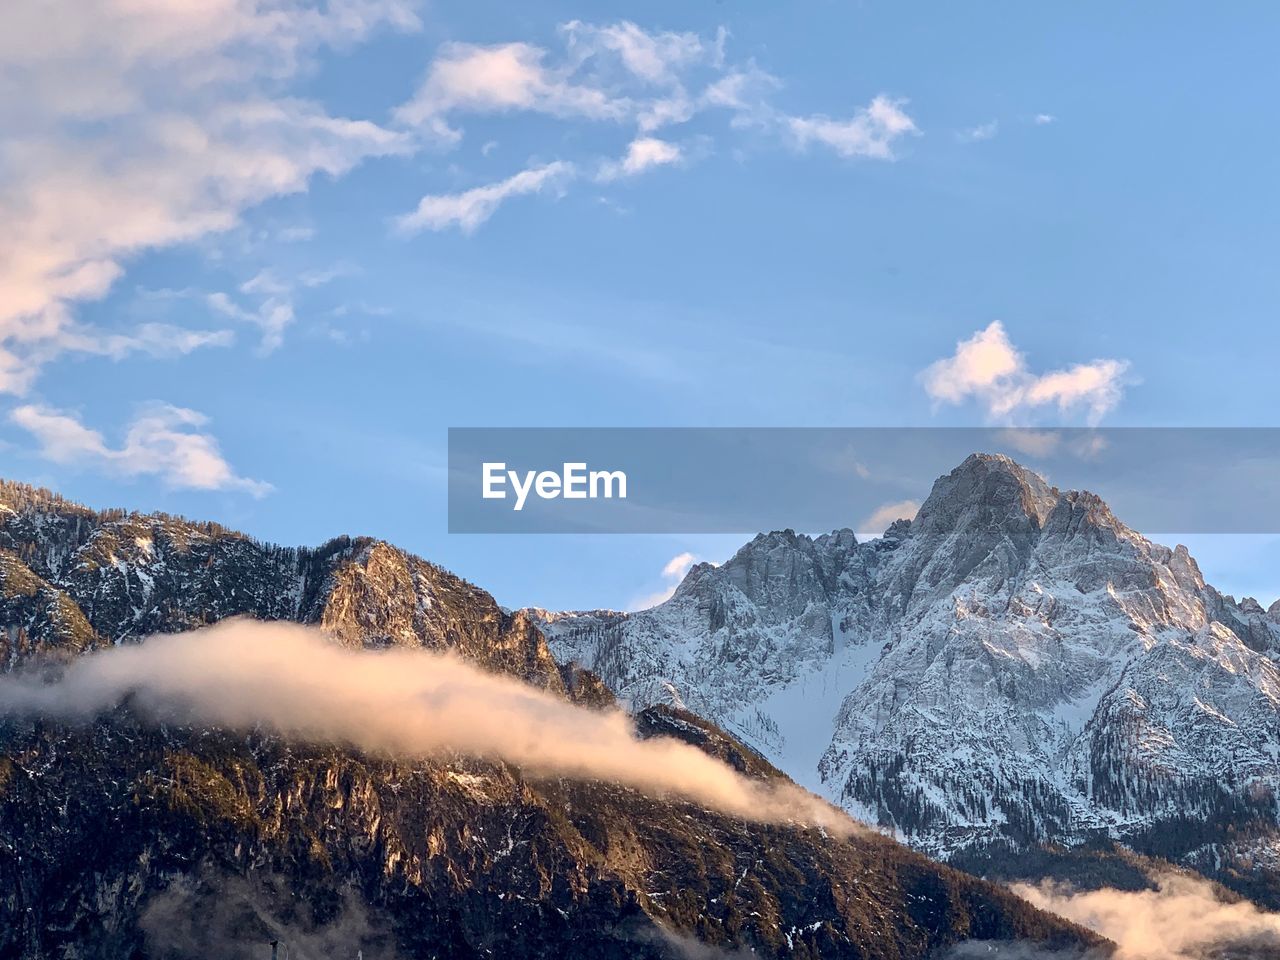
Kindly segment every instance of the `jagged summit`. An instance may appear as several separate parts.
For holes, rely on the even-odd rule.
[[[1015,523],[1027,518],[1039,527],[1058,502],[1060,493],[1037,474],[1003,455],[974,453],[948,474],[935,482],[916,519],[917,528],[931,524],[954,526],[956,520],[963,516],[973,522]]]

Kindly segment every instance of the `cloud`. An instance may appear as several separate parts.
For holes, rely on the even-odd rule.
[[[897,520],[904,519],[909,520],[914,519],[920,508],[920,502],[908,499],[897,502],[883,504],[875,510],[858,525],[857,530],[867,532],[859,536],[877,536]]]
[[[1280,914],[1264,911],[1245,899],[1231,904],[1219,899],[1212,885],[1203,880],[1170,873],[1156,876],[1157,889],[1136,891],[1103,890],[1076,892],[1050,884],[1036,886],[1017,884],[1013,890],[1036,906],[1059,915],[1098,932],[1118,945],[1117,960],[1205,960],[1208,956],[1237,955],[1228,948],[1280,949]]]
[[[656,86],[673,87],[679,85],[682,73],[686,68],[708,60],[714,61],[723,56],[723,31],[718,35],[715,43],[709,46],[696,34],[671,32],[649,33],[628,20],[603,27],[572,21],[561,28],[567,39],[569,50],[582,58],[599,55],[603,50],[616,54],[627,71],[636,78]]]
[[[404,0],[335,0],[322,9],[294,0],[268,4],[226,0],[191,3],[139,3],[132,0],[13,0],[0,6],[0,123],[5,130],[5,149],[0,158],[0,291],[0,391],[23,394],[46,364],[93,341],[72,317],[76,304],[105,297],[133,257],[150,250],[186,243],[234,226],[244,211],[272,197],[304,191],[315,174],[341,175],[366,158],[412,150],[412,138],[365,120],[331,116],[318,104],[288,95],[290,83],[321,47],[356,43],[380,25],[412,30],[418,21]]]
[[[295,321],[294,309],[291,302],[274,296],[268,297],[254,310],[248,310],[235,304],[225,293],[217,292],[206,297],[208,305],[223,316],[259,327],[261,336],[257,352],[259,356],[265,356],[277,350],[283,343],[285,329]],[[241,289],[259,289],[251,286],[252,282]]]
[[[1010,428],[1000,432],[997,438],[1019,452],[1034,457],[1043,458],[1053,455],[1059,448],[1063,439],[1060,433],[1052,431],[1039,431],[1030,429]]]
[[[439,231],[456,226],[464,233],[472,233],[493,215],[501,204],[511,197],[538,193],[559,188],[576,174],[576,168],[571,163],[556,161],[524,170],[504,180],[455,194],[426,195],[421,199],[415,211],[397,218],[397,226],[402,232],[415,233],[424,229]]]
[[[544,63],[548,52],[529,43],[517,42],[488,46],[452,42],[443,47],[414,97],[394,111],[398,122],[426,128],[448,142],[456,142],[463,134],[447,124],[447,117],[454,112],[492,113],[514,111],[530,111],[563,118],[578,117],[596,120],[621,120],[631,111],[628,102],[616,100],[601,89],[572,81],[573,67],[548,68]]]
[[[124,701],[152,717],[243,730],[264,726],[284,736],[418,758],[460,753],[512,763],[529,775],[613,781],[657,797],[679,797],[729,815],[758,822],[803,823],[846,837],[860,828],[845,814],[792,784],[752,781],[693,746],[668,738],[638,739],[625,713],[592,711],[510,678],[489,673],[454,657],[420,649],[355,650],[337,645],[314,628],[236,620],[197,632],[156,637],[84,656],[71,663],[55,684],[14,677],[0,678],[0,712],[85,720]]]
[[[1056,117],[1050,114],[1044,113],[1040,113],[1035,116],[1033,120],[1035,125],[1048,125],[1056,122]]]
[[[460,113],[486,114],[523,111],[565,119],[637,123],[643,130],[689,119],[693,104],[683,85],[691,68],[715,66],[724,53],[719,39],[710,45],[693,33],[649,32],[628,21],[602,27],[573,20],[559,28],[565,50],[554,58],[547,49],[524,41],[487,45],[454,42],[442,46],[413,97],[394,112],[398,122],[427,130],[446,142],[457,142],[463,133],[449,124],[449,116]]]
[[[629,21],[599,26],[574,20],[559,27],[561,48],[555,51],[523,40],[488,45],[454,42],[441,46],[413,96],[394,111],[395,122],[445,146],[457,145],[465,135],[458,123],[468,115],[532,113],[562,121],[600,122],[634,129],[625,154],[620,159],[563,161],[561,185],[581,171],[594,169],[597,182],[613,181],[685,159],[681,146],[653,135],[662,128],[687,122],[706,111],[729,111],[731,128],[758,130],[773,139],[804,150],[817,143],[845,156],[893,160],[892,144],[902,136],[920,132],[903,108],[906,101],[880,95],[848,118],[788,115],[768,102],[781,83],[753,63],[734,65],[726,63],[727,33],[722,27],[712,39],[689,32],[649,32]],[[424,197],[418,212],[398,219],[405,230],[459,228],[468,233],[486,220],[503,200],[515,194],[541,191],[540,168],[529,169],[506,180],[457,194],[432,194]]]
[[[454,115],[532,112],[562,120],[585,120],[634,125],[643,135],[689,120],[708,109],[729,110],[733,127],[756,127],[802,148],[823,144],[845,157],[893,158],[892,142],[919,129],[902,108],[906,101],[880,95],[848,119],[786,115],[768,102],[781,83],[754,63],[726,63],[727,32],[721,28],[713,39],[686,32],[649,32],[629,21],[604,26],[575,21],[560,26],[563,50],[554,55],[546,48],[522,41],[488,45],[453,43],[442,45],[414,96],[395,111],[396,121],[427,132],[445,143],[457,143],[464,133],[449,122]]]
[[[893,159],[892,143],[903,135],[919,132],[914,122],[902,109],[905,100],[890,98],[882,95],[877,97],[866,107],[861,109],[849,120],[837,120],[818,115],[808,117],[790,116],[786,122],[795,141],[802,149],[816,142],[829,147],[844,158],[864,157],[887,160]]]
[[[683,157],[682,150],[678,145],[652,137],[640,137],[631,142],[624,157],[617,161],[608,162],[602,165],[597,177],[600,181],[608,181],[624,177],[634,176],[654,167],[680,163]]]
[[[663,568],[662,576],[668,583],[662,590],[636,598],[628,607],[632,610],[645,610],[659,605],[669,600],[677,588],[697,559],[693,553],[683,552],[670,559]]]
[[[146,408],[130,423],[123,444],[117,448],[110,447],[100,433],[85,426],[71,414],[44,406],[22,405],[10,412],[8,420],[33,435],[40,445],[40,456],[55,463],[72,465],[85,464],[104,467],[125,477],[156,476],[173,488],[204,490],[239,490],[260,498],[272,490],[270,484],[238,476],[221,454],[216,439],[195,429],[206,425],[209,419],[196,411],[164,404],[155,404]]]
[[[974,398],[986,406],[989,415],[1001,419],[1036,407],[1055,406],[1063,413],[1080,408],[1085,409],[1088,422],[1094,425],[1121,400],[1129,364],[1123,360],[1101,359],[1041,375],[1034,375],[1027,368],[1025,358],[1010,342],[1002,324],[996,321],[970,338],[958,342],[953,356],[935,362],[920,374],[927,395],[937,403],[958,404]]]
[[[261,295],[265,298],[252,310],[237,305],[225,292],[216,292],[203,297],[208,306],[222,316],[258,327],[261,337],[256,351],[259,356],[267,356],[283,346],[285,330],[296,321],[293,294],[297,287],[314,288],[326,285],[340,278],[357,274],[359,270],[353,265],[345,262],[338,262],[326,268],[304,271],[291,279],[283,279],[270,269],[263,269],[239,286],[239,292],[248,295]]]
[[[992,139],[997,135],[999,128],[999,120],[994,120],[962,131],[957,136],[961,142],[978,142]]]

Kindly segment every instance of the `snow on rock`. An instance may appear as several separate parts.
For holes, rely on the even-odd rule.
[[[632,707],[678,701],[741,736],[792,777],[937,856],[987,842],[1073,841],[1101,832],[1124,839],[1173,817],[1230,818],[1258,812],[1273,822],[1280,777],[1280,603],[1265,611],[1252,599],[1238,603],[1207,586],[1186,548],[1155,545],[1121,523],[1100,498],[1088,492],[1061,492],[1004,456],[975,455],[939,481],[913,521],[897,521],[883,538],[859,544],[849,530],[813,538],[786,531],[757,536],[723,566],[697,565],[667,602],[643,613],[538,614],[554,654],[594,670]]]

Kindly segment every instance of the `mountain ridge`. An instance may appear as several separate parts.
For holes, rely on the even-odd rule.
[[[1096,494],[1058,490],[1007,457],[976,454],[938,481],[913,520],[896,522],[883,538],[860,543],[847,530],[812,539],[789,531],[755,537],[720,568],[705,569],[652,610],[610,617],[562,615],[543,623],[556,656],[593,668],[623,700],[639,706],[666,701],[684,704],[740,735],[800,782],[935,856],[950,857],[989,844],[1079,843],[1101,834],[1227,878],[1237,863],[1280,864],[1275,805],[1280,751],[1280,601],[1267,612],[1255,600],[1238,602],[1208,586],[1187,549],[1158,546],[1125,526]]]
[[[254,957],[274,938],[368,957],[669,958],[718,947],[786,957],[921,958],[958,941],[1028,939],[1060,946],[1101,946],[1099,938],[1031,907],[1007,891],[931,861],[876,833],[837,840],[819,830],[746,823],[680,800],[656,799],[615,784],[529,777],[509,764],[458,756],[417,761],[153,720],[134,712],[127,697],[116,709],[81,724],[47,718],[0,717],[0,958],[93,960],[208,955]],[[510,675],[588,707],[608,707],[613,695],[589,672],[556,661],[530,614],[504,611],[480,588],[381,541],[342,537],[314,549],[276,547],[220,527],[161,515],[93,511],[27,487],[0,483],[0,647],[2,670],[57,669],[72,658],[154,632],[187,630],[235,616],[296,620],[323,628],[336,642],[376,649],[394,645],[450,651],[493,672]],[[750,776],[781,777],[760,756],[701,718],[655,707],[636,716],[641,735],[677,736]]]

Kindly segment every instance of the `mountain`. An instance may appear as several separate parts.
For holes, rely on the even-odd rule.
[[[1267,611],[1250,599],[1238,603],[1207,585],[1186,549],[1158,546],[1127,527],[1092,493],[1060,491],[1006,457],[975,455],[937,482],[914,520],[895,522],[882,537],[860,544],[849,530],[814,538],[785,531],[757,536],[722,566],[697,565],[666,603],[644,612],[539,615],[556,657],[595,671],[619,697],[638,708],[665,702],[694,709],[752,745],[788,774],[864,819],[888,827],[916,848],[980,869],[1042,844],[1124,843],[1141,852],[1173,859],[1274,903],[1280,902],[1276,792],[1280,776],[1280,602]]]
[[[1058,947],[1097,944],[1097,938],[993,886],[870,832],[839,840],[818,829],[748,823],[680,800],[652,798],[616,784],[530,777],[508,764],[459,756],[417,761],[145,718],[128,698],[90,723],[0,717],[0,959],[9,960],[266,956],[272,938],[304,957],[538,958],[711,957],[722,947],[768,957],[923,958],[962,940],[1034,940]],[[608,707],[614,698],[591,672],[557,663],[530,615],[504,612],[485,591],[381,541],[340,538],[314,550],[276,548],[220,527],[167,516],[93,511],[31,487],[0,483],[0,669],[54,672],[89,651],[241,615],[321,625],[340,644],[376,648],[394,645],[449,650],[489,671],[511,675],[587,707]],[[671,706],[653,706],[634,718],[640,735],[676,737],[722,759],[747,776],[774,780],[785,775],[715,725]]]

